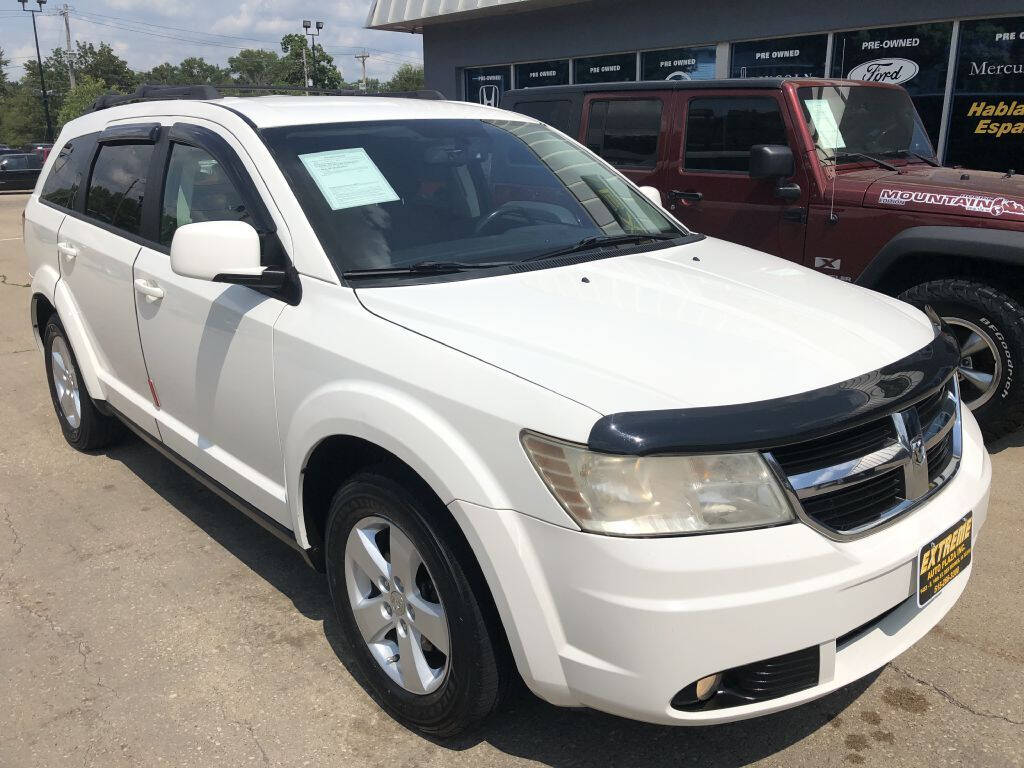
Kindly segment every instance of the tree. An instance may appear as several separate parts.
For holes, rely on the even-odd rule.
[[[190,57],[183,60],[178,68],[182,79],[180,84],[195,85],[215,85],[226,82],[229,78],[229,71],[215,65],[206,62],[200,57]]]
[[[58,129],[68,122],[82,115],[95,99],[107,92],[108,88],[104,82],[87,74],[81,74],[76,77],[76,86],[68,91],[64,99],[63,104],[58,115]]]
[[[384,90],[391,91],[403,91],[401,92],[421,90],[424,88],[424,71],[422,67],[415,66],[411,64],[403,64],[395,73],[391,79],[385,86]]]
[[[280,58],[277,73],[276,84],[299,86],[305,86],[303,60],[304,51],[311,80],[316,88],[331,89],[339,89],[342,85],[342,77],[331,56],[318,46],[315,55],[315,68],[313,53],[310,48],[306,36],[295,33],[286,35],[281,39],[281,49],[285,55]]]
[[[236,82],[249,85],[272,85],[280,68],[280,57],[274,52],[261,49],[245,49],[228,59],[228,67]]]
[[[10,63],[10,61],[6,56],[2,47],[0,47],[0,97],[6,94],[10,84],[7,79],[6,68]]]
[[[45,122],[38,90],[27,87],[22,82],[12,86],[0,104],[0,142],[13,146],[17,146],[42,139],[45,129]]]
[[[169,63],[165,62],[148,71],[139,74],[139,79],[142,84],[162,84],[169,85],[181,83],[181,73],[179,67]]]
[[[126,61],[117,55],[109,44],[102,42],[98,48],[91,43],[84,44],[77,42],[73,62],[76,74],[81,73],[102,81],[112,88],[125,92],[133,90],[138,83],[137,75],[131,70]],[[65,66],[64,78],[67,77]]]

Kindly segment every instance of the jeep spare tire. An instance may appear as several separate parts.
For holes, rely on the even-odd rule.
[[[1024,371],[1024,307],[1010,296],[985,284],[957,279],[947,279],[923,283],[902,293],[900,298],[920,308],[929,305],[945,320],[960,343],[962,352],[959,376],[962,402],[974,412],[987,441],[995,440],[1024,426]]]

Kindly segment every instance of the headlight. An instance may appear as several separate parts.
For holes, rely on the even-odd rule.
[[[523,431],[521,438],[526,453],[552,494],[584,531],[625,536],[644,536],[723,531],[777,525],[795,519],[788,500],[761,456],[756,453],[680,456],[623,456],[592,452],[581,446]]]

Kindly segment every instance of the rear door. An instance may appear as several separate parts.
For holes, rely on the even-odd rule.
[[[241,157],[244,150],[213,129],[189,123],[175,123],[159,148],[163,177],[154,191],[159,213],[158,243],[144,245],[134,268],[138,330],[159,407],[157,417],[163,442],[179,455],[248,502],[290,527],[285,501],[283,456],[277,428],[273,370],[273,326],[286,303],[245,286],[211,282],[178,275],[170,267],[169,250],[176,228],[192,223],[227,220],[247,221],[263,232],[265,264],[279,264],[283,254],[267,210]]]
[[[139,138],[149,134],[144,127],[136,132],[120,130],[100,137],[100,146],[92,162],[81,211],[65,217],[58,233],[57,249],[61,275],[98,359],[98,375],[111,405],[149,433],[157,435],[154,409],[135,316],[133,265],[143,242],[143,203],[153,191],[148,184],[154,147],[153,142]]]
[[[588,94],[584,106],[581,140],[589,149],[612,165],[638,185],[659,186],[659,178],[665,166],[665,147],[667,142],[663,140],[671,124],[671,92],[628,92],[626,93]]]
[[[797,261],[802,259],[808,201],[808,187],[796,152],[796,179],[803,191],[799,200],[784,200],[775,195],[777,179],[752,179],[749,175],[750,147],[757,144],[790,145],[789,117],[779,92],[761,89],[746,91],[706,91],[682,94],[682,136],[667,180],[670,185],[666,192],[670,210],[689,227],[697,231]]]

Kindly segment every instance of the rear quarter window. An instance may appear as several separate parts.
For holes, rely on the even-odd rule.
[[[652,168],[657,164],[659,141],[661,131],[662,103],[661,99],[595,100],[590,105],[586,142],[588,148],[616,167],[629,168]]]
[[[83,185],[96,141],[96,134],[89,134],[71,139],[61,147],[44,182],[40,196],[43,201],[55,206],[72,210],[76,208],[79,191]]]

